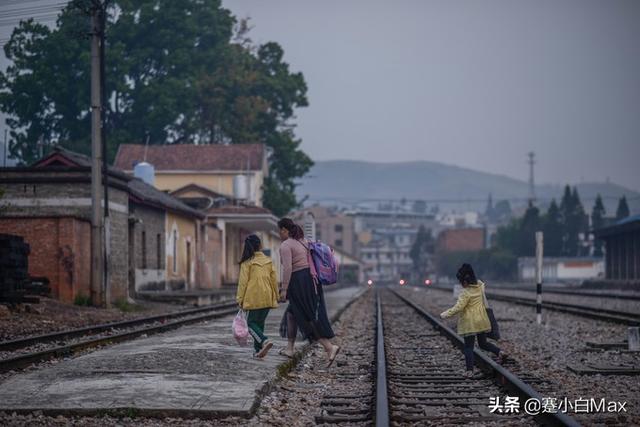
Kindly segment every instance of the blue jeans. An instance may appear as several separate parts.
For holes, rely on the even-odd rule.
[[[468,371],[473,370],[474,364],[474,345],[475,335],[464,336],[464,348],[463,350],[465,358],[466,368]],[[478,340],[478,344],[481,349],[494,353],[496,356],[499,355],[500,349],[495,345],[487,341],[486,334],[484,333],[477,333]]]

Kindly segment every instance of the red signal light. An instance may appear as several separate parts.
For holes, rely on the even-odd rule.
[[[368,287],[369,286],[372,286],[373,284],[373,282],[370,278],[367,282]]]
[[[404,286],[406,282],[405,281],[404,279],[400,279],[399,284],[402,286]]]
[[[430,285],[432,283],[430,279],[426,279],[425,281],[425,285]]]

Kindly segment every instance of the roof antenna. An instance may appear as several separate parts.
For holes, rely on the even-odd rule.
[[[147,153],[150,136],[150,133],[148,132],[146,132],[146,139],[145,146],[144,157],[143,161],[146,162],[147,158]]]

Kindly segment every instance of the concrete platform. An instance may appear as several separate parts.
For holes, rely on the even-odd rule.
[[[226,288],[222,289],[215,289],[204,290],[176,291],[139,291],[135,294],[137,298],[155,302],[170,303],[198,306],[202,306],[211,305],[220,302],[229,298],[235,299],[235,289]]]
[[[230,415],[249,416],[257,406],[259,396],[276,378],[278,368],[288,362],[287,358],[277,355],[277,350],[286,344],[278,335],[278,328],[286,304],[281,304],[280,308],[271,312],[267,320],[266,332],[275,342],[274,348],[264,360],[252,359],[253,346],[239,347],[230,333],[233,316],[209,322],[185,327],[170,332],[119,344],[78,357],[35,372],[16,375],[0,384],[0,410],[21,412],[40,410],[47,414],[100,414],[121,412],[130,415],[141,414],[163,416],[183,416],[218,417]],[[329,317],[335,316],[358,294],[362,292],[363,288],[343,288],[326,294]],[[303,342],[298,344],[300,349],[304,346]]]

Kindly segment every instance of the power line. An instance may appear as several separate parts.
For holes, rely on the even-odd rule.
[[[44,1],[42,0],[3,0],[2,5],[3,6],[7,6],[20,5],[20,6],[31,3],[41,3]]]
[[[32,18],[38,23],[51,22],[55,22],[59,15],[59,12],[54,14],[49,14],[38,16],[31,16],[27,18],[2,21],[0,21],[0,27],[15,27],[22,22]]]
[[[5,12],[0,12],[0,18],[9,18],[29,16],[35,14],[44,13],[48,13],[62,10],[66,5],[66,3],[55,3],[55,4],[43,6],[33,7],[29,7],[14,9],[9,10]]]
[[[485,198],[453,198],[449,199],[445,198],[435,198],[431,199],[427,198],[369,198],[335,197],[313,197],[309,196],[308,201],[336,201],[357,203],[376,202],[402,202],[403,200],[407,203],[418,201],[430,203],[486,203],[487,199]],[[498,197],[494,196],[494,200],[500,201],[519,202],[525,203],[530,199],[526,198]],[[604,200],[619,200],[620,197],[616,196],[600,196]],[[541,201],[550,201],[558,197],[538,197],[537,199]],[[580,196],[581,200],[588,201],[595,200],[597,197],[584,197]],[[627,200],[639,200],[640,196],[634,197],[627,197]]]

